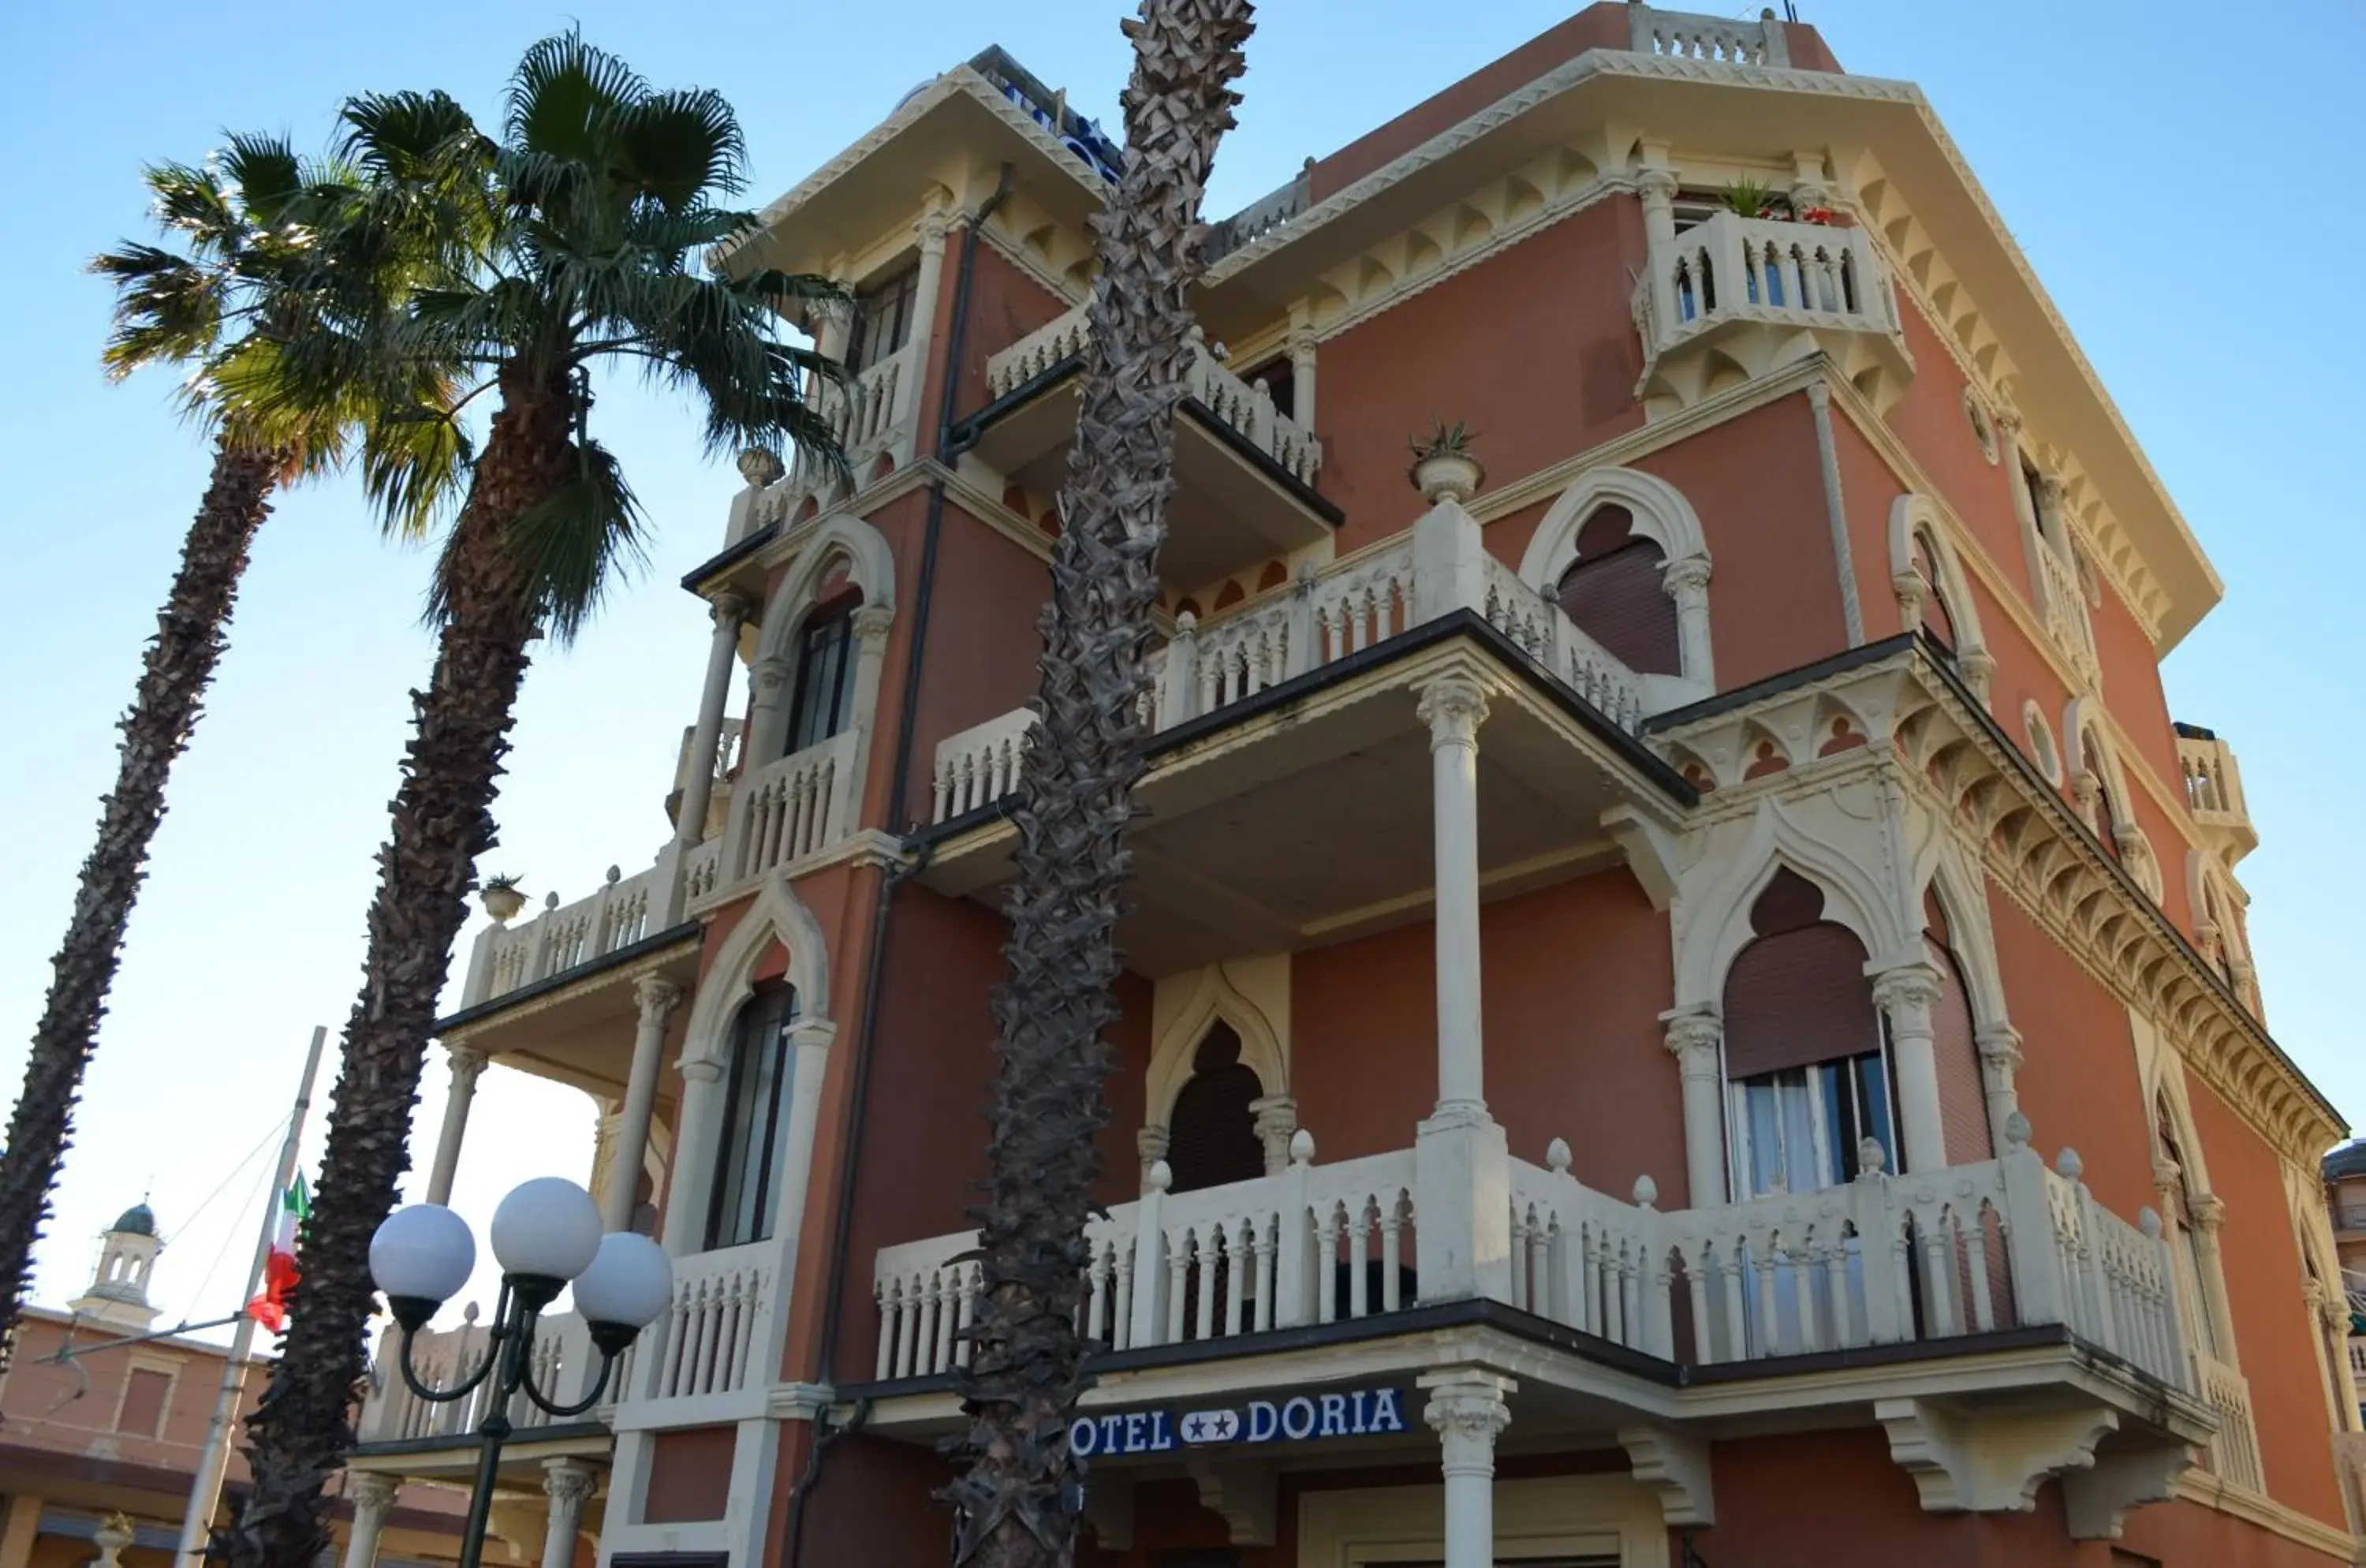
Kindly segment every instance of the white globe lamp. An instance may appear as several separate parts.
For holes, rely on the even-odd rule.
[[[640,1331],[666,1311],[672,1298],[672,1273],[669,1258],[655,1242],[636,1233],[617,1232],[603,1236],[593,1262],[573,1281],[574,1306],[586,1321],[595,1343],[612,1354],[620,1352]]]
[[[422,1202],[397,1210],[375,1232],[368,1254],[373,1282],[385,1293],[399,1323],[408,1330],[424,1325],[440,1305],[466,1283],[475,1266],[476,1246],[467,1223],[446,1206]]]
[[[602,1227],[598,1208],[584,1189],[562,1178],[539,1178],[519,1184],[497,1206],[490,1226],[490,1247],[511,1289],[530,1299],[529,1304],[537,1311],[592,1264],[601,1244]]]

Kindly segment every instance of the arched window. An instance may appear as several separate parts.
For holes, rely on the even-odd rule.
[[[1859,1174],[1859,1144],[1868,1137],[1882,1146],[1887,1169],[1898,1170],[1896,1119],[1883,1031],[1865,972],[1865,948],[1851,930],[1823,918],[1823,894],[1788,868],[1778,871],[1750,912],[1754,939],[1737,956],[1726,980],[1722,1006],[1730,1154],[1737,1198],[1781,1190],[1809,1191],[1843,1184]]]
[[[1953,948],[1951,927],[1934,886],[1924,893],[1925,956],[1939,974],[1941,994],[1932,1007],[1933,1048],[1939,1083],[1942,1122],[1947,1163],[1952,1166],[1980,1164],[1994,1156],[1986,1107],[1986,1091],[1975,1033],[1975,1023],[1962,966]]]
[[[1572,622],[1638,673],[1681,674],[1683,671],[1676,605],[1664,588],[1665,556],[1658,543],[1634,531],[1632,515],[1626,507],[1612,503],[1594,511],[1579,531],[1575,543],[1576,559],[1560,579],[1555,594]]]
[[[1949,607],[1936,556],[1927,534],[1918,531],[1913,537],[1912,555],[1914,568],[1925,585],[1926,596],[1922,615],[1922,629],[1951,655],[1958,651],[1958,636],[1954,616]]]
[[[2183,1319],[2191,1329],[2193,1348],[2214,1359],[2219,1356],[2219,1339],[2201,1253],[2195,1244],[2197,1203],[2192,1185],[2192,1168],[2180,1142],[2169,1101],[2164,1095],[2157,1100],[2156,1116],[2160,1154],[2174,1172],[2165,1194],[2176,1230],[2175,1247],[2181,1284]]]
[[[781,1180],[781,1153],[794,1067],[787,1028],[798,1017],[795,989],[778,982],[759,985],[740,1010],[734,1028],[721,1139],[718,1147],[704,1244],[708,1251],[767,1239],[772,1235]]]
[[[1265,1174],[1265,1158],[1251,1104],[1265,1092],[1256,1071],[1241,1060],[1243,1043],[1232,1027],[1220,1021],[1211,1026],[1194,1054],[1193,1075],[1177,1094],[1169,1120],[1167,1160],[1173,1179],[1171,1190],[1180,1192],[1257,1179]]]
[[[837,736],[850,723],[854,678],[853,615],[862,605],[861,591],[848,584],[814,607],[799,633],[788,734],[784,755],[796,753]]]

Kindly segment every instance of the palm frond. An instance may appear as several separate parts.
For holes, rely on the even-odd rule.
[[[614,152],[614,173],[637,196],[645,197],[670,212],[680,212],[702,201],[708,194],[735,195],[746,187],[746,151],[744,136],[732,107],[721,95],[706,88],[659,92],[615,108],[611,136]]]
[[[646,563],[641,511],[614,455],[596,440],[587,439],[572,446],[573,472],[566,483],[513,520],[505,542],[513,558],[529,569],[535,614],[557,643],[569,645],[592,617],[622,573],[637,570]],[[431,618],[440,618],[449,608],[450,588],[440,575],[428,609]]]
[[[286,206],[300,194],[306,183],[304,166],[285,137],[233,132],[217,160],[220,172],[232,185],[251,221],[269,225],[278,222]]]
[[[513,73],[506,94],[506,142],[548,155],[587,161],[599,150],[603,119],[618,107],[648,96],[648,83],[620,59],[585,42],[577,29],[545,37],[528,49]]]

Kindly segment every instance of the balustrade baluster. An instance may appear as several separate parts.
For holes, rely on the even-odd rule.
[[[1393,1313],[1402,1309],[1401,1250],[1402,1243],[1400,1212],[1396,1194],[1385,1194],[1380,1219],[1382,1264],[1382,1306],[1384,1311]]]
[[[1194,1323],[1195,1337],[1203,1340],[1217,1337],[1219,1333],[1215,1319],[1216,1301],[1215,1288],[1222,1263],[1219,1245],[1221,1226],[1193,1227],[1190,1245],[1196,1257],[1198,1271]]]
[[[1132,1337],[1133,1289],[1133,1261],[1131,1248],[1121,1240],[1116,1244],[1115,1268],[1116,1282],[1116,1303],[1113,1316],[1113,1348],[1121,1350],[1131,1348]]]
[[[1812,1353],[1824,1348],[1817,1319],[1814,1285],[1817,1271],[1814,1260],[1814,1235],[1811,1230],[1804,1241],[1792,1251],[1791,1259],[1794,1308],[1799,1322],[1799,1351]]]
[[[1318,1323],[1329,1324],[1337,1320],[1337,1255],[1339,1226],[1339,1211],[1336,1204],[1326,1205],[1319,1216],[1316,1226],[1318,1284]]]
[[[1166,1300],[1167,1312],[1164,1343],[1175,1344],[1183,1342],[1188,1303],[1187,1288],[1191,1260],[1191,1235],[1187,1227],[1180,1239],[1169,1236],[1168,1276]]]

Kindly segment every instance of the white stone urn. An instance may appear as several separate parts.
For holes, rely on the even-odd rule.
[[[1448,500],[1460,503],[1470,502],[1484,480],[1484,468],[1479,460],[1464,452],[1445,452],[1417,457],[1410,472],[1413,484],[1433,506]]]
[[[527,901],[524,893],[513,886],[488,886],[480,892],[480,903],[497,925],[505,925],[522,910]]]
[[[107,1516],[94,1533],[93,1541],[100,1550],[100,1555],[92,1561],[93,1568],[119,1568],[121,1552],[135,1543],[136,1532],[129,1517],[120,1512]]]

